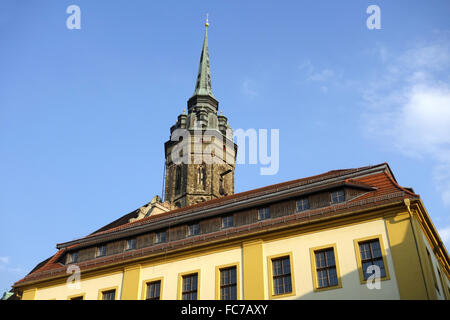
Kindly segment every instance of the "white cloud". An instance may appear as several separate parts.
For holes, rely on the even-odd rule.
[[[0,263],[4,264],[8,264],[10,260],[10,257],[6,256],[0,256]]]
[[[0,256],[0,270],[4,272],[19,274],[24,272],[23,268],[19,267],[11,267],[10,264],[11,260],[9,256]]]
[[[381,141],[390,146],[396,151],[408,156],[432,160],[434,164],[433,171],[433,179],[445,205],[450,206],[450,62],[450,37],[414,47],[395,57],[391,57],[391,63],[387,64],[378,80],[369,84],[363,93],[367,108],[363,118],[365,130],[368,135]]]
[[[335,74],[333,70],[329,69],[324,69],[318,72],[313,72],[309,77],[310,80],[315,81],[324,82],[332,80],[335,76]]]
[[[441,240],[445,243],[446,243],[450,242],[450,225],[449,227],[443,228],[438,230],[439,236],[440,234]]]
[[[329,68],[325,68],[318,71],[313,65],[310,60],[306,60],[298,66],[300,73],[304,76],[304,80],[311,82],[315,82],[320,83],[320,89],[323,93],[327,93],[330,85],[336,86],[341,84],[341,77],[333,70]]]

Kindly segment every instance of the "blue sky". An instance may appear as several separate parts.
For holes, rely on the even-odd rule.
[[[164,158],[164,143],[169,137],[169,130],[193,93],[203,37],[205,14],[209,12],[210,26],[208,33],[213,92],[233,128],[280,129],[280,168],[276,175],[260,175],[260,165],[239,165],[236,170],[236,192],[321,173],[326,171],[388,162],[401,186],[412,186],[421,196],[447,247],[450,243],[450,7],[449,1],[233,1],[89,1],[85,0],[21,1],[3,0],[0,4],[0,178],[0,290],[6,290],[41,261],[55,253],[55,244],[81,237],[150,201],[154,195],[161,194]],[[81,8],[81,30],[66,29],[66,8],[74,3]],[[366,8],[374,3],[381,8],[381,30],[368,30]]]

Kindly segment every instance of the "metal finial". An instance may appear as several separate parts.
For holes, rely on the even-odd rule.
[[[206,15],[206,21],[205,26],[208,27],[209,27],[208,12]]]

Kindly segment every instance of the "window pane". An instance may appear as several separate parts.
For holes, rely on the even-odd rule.
[[[222,282],[221,280],[222,285],[226,285],[229,284],[229,274],[228,270],[225,270],[221,272]]]
[[[317,275],[318,277],[318,286],[319,288],[328,286],[328,284],[326,270],[320,270]]]
[[[331,250],[327,250],[326,253],[327,266],[335,266],[334,251],[332,248]]]
[[[371,242],[372,251],[374,259],[375,258],[383,257],[382,256],[382,254],[381,249],[379,244],[379,240],[374,240],[376,241]]]
[[[338,285],[338,282],[336,270],[335,268],[332,268],[328,270],[329,276],[329,284],[330,286],[334,286]]]
[[[237,283],[236,272],[237,272],[236,267],[235,267],[231,269],[230,272],[230,282],[234,284]]]
[[[316,255],[316,265],[319,269],[320,268],[327,266],[325,264],[325,257],[323,252],[317,252]]]
[[[359,245],[361,246],[360,247],[361,259],[366,260],[366,259],[370,259],[371,257],[370,251],[370,247],[368,243],[363,243]]]
[[[232,300],[237,300],[237,286],[235,285],[230,287],[230,292],[229,299]]]
[[[281,273],[281,262],[278,258],[277,260],[273,260],[272,262],[273,268],[273,275],[276,276],[280,275]]]
[[[288,293],[292,292],[291,278],[290,276],[286,276],[285,278],[284,276],[284,284],[285,292],[283,293]]]
[[[282,291],[282,278],[275,278],[273,282],[274,288],[274,294],[276,295],[284,293]]]
[[[386,275],[384,264],[382,259],[381,259],[374,261],[374,264],[380,268],[380,277],[385,277]]]
[[[221,300],[229,300],[228,291],[227,289],[229,288],[221,288]]]
[[[364,279],[367,280],[367,278],[373,273],[368,273],[367,268],[368,270],[368,267],[372,265],[372,262],[363,262],[362,264],[362,268],[364,275]]]
[[[290,260],[288,257],[283,259],[283,274],[290,274]]]

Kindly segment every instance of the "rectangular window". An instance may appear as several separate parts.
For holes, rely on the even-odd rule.
[[[126,250],[131,250],[136,249],[136,238],[131,238],[133,239],[128,239],[126,245]]]
[[[102,300],[115,300],[116,289],[115,291],[115,289],[113,290],[103,291],[102,294]]]
[[[258,220],[262,220],[269,219],[270,217],[270,209],[267,207],[265,208],[258,209]]]
[[[198,275],[197,273],[189,275],[186,275],[182,277],[182,300],[197,300],[198,280]]]
[[[100,245],[102,246],[98,246],[97,249],[96,253],[96,257],[101,257],[106,255],[106,245]]]
[[[332,203],[340,203],[345,201],[345,194],[344,190],[338,190],[331,193],[331,197]]]
[[[315,258],[317,277],[317,285],[319,289],[322,288],[333,287],[338,285],[338,279],[336,267],[334,248],[330,248],[314,252]]]
[[[361,242],[359,244],[361,263],[363,274],[364,280],[366,280],[373,274],[373,270],[372,272],[368,272],[368,268],[373,265],[380,267],[380,277],[382,278],[386,277],[386,272],[379,240],[377,239]]]
[[[82,296],[76,296],[78,297],[73,297],[69,299],[71,300],[84,300],[84,297]]]
[[[237,298],[237,268],[235,267],[230,267],[228,268],[220,269],[220,299],[223,300],[236,300]]]
[[[164,231],[160,231],[162,232],[157,232],[155,238],[156,236],[155,240],[155,243],[162,243],[166,242],[166,232]]]
[[[188,226],[188,236],[194,236],[199,234],[199,225],[197,222],[196,224],[192,224]]]
[[[161,281],[159,280],[157,281],[147,283],[147,295],[146,300],[160,300],[161,286]]]
[[[276,295],[291,293],[292,291],[291,271],[290,264],[290,256],[272,259],[272,265],[273,287],[273,294]]]
[[[310,206],[308,198],[301,198],[303,199],[299,199],[296,203],[297,207],[297,212],[308,210],[310,209]]]
[[[78,261],[78,252],[73,252],[68,254],[68,262],[69,264],[73,263],[77,263]]]
[[[234,222],[233,215],[229,215],[229,216],[222,217],[222,228],[229,228],[234,226]]]

